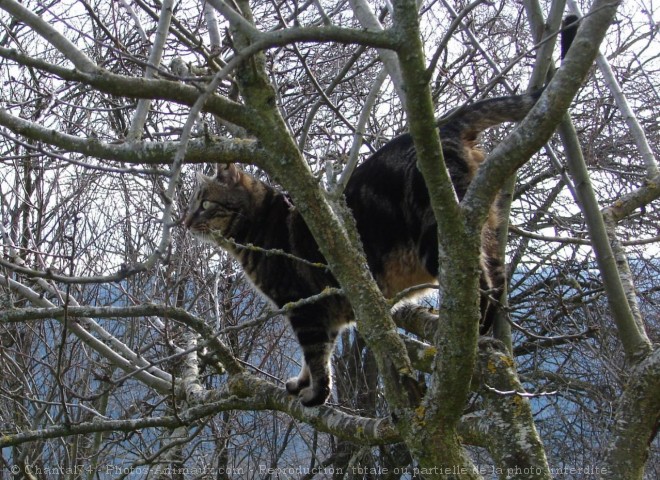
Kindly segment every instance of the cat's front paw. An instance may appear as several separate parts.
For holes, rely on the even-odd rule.
[[[308,378],[292,377],[285,383],[286,390],[291,394],[297,394],[304,388],[309,386],[310,382]]]
[[[329,387],[325,387],[315,388],[311,386],[305,388],[301,390],[300,396],[301,402],[304,406],[309,407],[323,405],[326,401],[330,394],[330,390]]]

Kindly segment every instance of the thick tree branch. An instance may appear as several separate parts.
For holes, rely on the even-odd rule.
[[[638,309],[632,282],[624,283],[612,249],[604,220],[600,210],[573,124],[567,114],[560,125],[559,132],[565,145],[568,169],[573,178],[580,206],[591,237],[592,244],[607,296],[609,304],[628,362],[637,362],[650,353],[651,344],[646,334]],[[625,256],[619,256],[624,272],[630,272]],[[610,233],[616,238],[613,227]]]
[[[0,56],[16,61],[23,65],[40,69],[56,75],[65,80],[85,83],[106,93],[133,98],[156,99],[166,100],[190,106],[194,104],[200,92],[198,88],[167,80],[129,77],[115,74],[91,64],[85,64],[85,68],[70,70],[0,46]],[[395,49],[397,45],[389,31],[374,32],[336,27],[297,27],[288,29],[259,34],[258,38],[240,50],[236,56],[229,61],[236,65],[264,50],[297,42],[333,42],[362,44],[380,48]],[[230,122],[245,128],[249,131],[259,130],[259,118],[256,113],[218,95],[211,95],[205,103],[204,110],[217,115]]]
[[[628,372],[628,381],[623,393],[617,402],[616,415],[610,443],[607,449],[605,458],[608,472],[603,478],[609,480],[625,478],[642,480],[651,445],[660,429],[660,365],[660,349],[656,346],[653,352]]]
[[[431,387],[425,395],[423,406],[417,410],[417,416],[404,436],[408,446],[424,467],[458,467],[467,474],[460,478],[477,478],[470,460],[463,450],[455,432],[469,392],[469,381],[476,363],[476,350],[478,331],[478,273],[479,229],[468,233],[459,208],[455,192],[443,160],[439,137],[434,118],[434,111],[420,33],[415,0],[393,1],[394,28],[401,42],[408,47],[399,53],[399,60],[406,89],[406,107],[410,132],[414,140],[418,166],[424,177],[438,225],[440,279],[444,296],[440,309],[447,322],[442,322],[435,339],[437,354]],[[424,429],[423,434],[416,429]]]
[[[112,143],[105,143],[93,138],[83,138],[59,132],[9,114],[7,110],[0,108],[0,124],[15,133],[36,141],[48,144],[68,152],[74,152],[101,159],[121,162],[127,164],[146,165],[172,164],[179,142],[168,142]],[[221,163],[238,162],[257,165],[265,163],[264,158],[269,154],[262,149],[256,141],[249,139],[238,139],[216,138],[217,139],[190,140],[184,158],[184,163]]]
[[[297,419],[313,426],[321,431],[333,434],[341,438],[372,445],[397,443],[402,439],[395,424],[388,418],[373,419],[348,414],[328,406],[322,406],[310,408],[302,406],[298,398],[290,394],[283,389],[253,375],[237,375],[231,377],[229,381],[229,388],[232,393],[250,400],[250,407],[255,410],[268,409],[284,412]]]
[[[516,392],[522,395],[526,394],[515,372],[513,359],[495,344],[483,344],[479,352],[480,373],[478,380],[482,383],[482,390],[484,398],[484,413],[479,430],[483,432],[487,439],[489,452],[500,468],[508,473],[507,478],[523,480],[537,479],[549,480],[551,477],[544,449],[534,423],[529,402],[517,395],[503,395],[497,392]]]

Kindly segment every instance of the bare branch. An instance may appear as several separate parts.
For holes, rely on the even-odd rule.
[[[52,45],[79,70],[82,72],[90,73],[99,70],[94,62],[65,37],[46,21],[17,2],[13,0],[0,0],[0,7],[22,22],[29,26]]]

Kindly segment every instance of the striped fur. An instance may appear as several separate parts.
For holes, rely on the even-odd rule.
[[[298,210],[292,205],[287,196],[232,165],[220,165],[215,177],[199,176],[197,188],[192,197],[185,224],[199,237],[222,246],[236,257],[255,286],[278,306],[320,293],[327,286],[337,286],[336,279],[322,266],[325,261]],[[424,283],[436,282],[438,271],[437,227],[423,178],[417,168],[414,146],[410,135],[406,134],[393,139],[357,168],[346,188],[346,200],[354,215],[370,269],[385,296],[391,297],[409,287]],[[303,404],[310,406],[324,403],[331,391],[330,360],[335,340],[341,329],[353,320],[351,307],[343,296],[335,295],[296,309],[289,314],[288,318],[303,350],[305,362],[299,376],[288,381],[286,387],[292,393],[300,393]],[[521,120],[536,101],[537,95],[521,95],[481,101],[461,110],[440,127],[444,155],[458,198],[462,198],[485,155],[476,147],[477,135],[484,129],[503,122]],[[482,288],[496,299],[503,286],[502,264],[497,254],[496,235],[498,216],[494,206],[482,232]],[[483,330],[487,330],[492,320],[493,308],[484,293],[482,304]],[[272,254],[273,249],[290,255]]]

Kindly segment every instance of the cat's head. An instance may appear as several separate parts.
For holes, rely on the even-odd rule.
[[[216,242],[211,233],[215,232],[228,236],[233,225],[238,220],[248,217],[255,203],[256,197],[255,179],[240,170],[233,164],[226,165],[218,164],[216,174],[212,177],[198,173],[196,187],[191,197],[184,222],[186,227],[194,234],[205,241]]]

